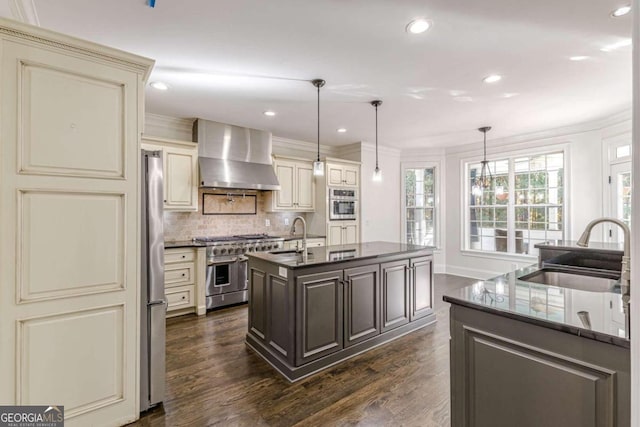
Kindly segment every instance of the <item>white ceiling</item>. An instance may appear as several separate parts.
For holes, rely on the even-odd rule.
[[[198,117],[271,131],[278,136],[316,142],[316,92],[309,80],[320,77],[328,81],[321,94],[321,143],[332,145],[374,140],[374,109],[368,102],[379,97],[384,102],[379,111],[379,144],[401,148],[473,142],[482,138],[475,128],[485,125],[493,126],[489,139],[550,129],[603,118],[631,108],[631,47],[603,53],[601,47],[631,38],[631,14],[620,18],[610,18],[610,12],[628,0],[465,0],[326,0],[313,2],[301,0],[156,0],[156,8],[147,7],[145,0],[0,0],[0,14],[11,17],[8,1],[34,2],[41,26],[156,59],[151,81],[161,80],[172,87],[165,93],[147,87],[147,112],[179,117]],[[421,35],[409,35],[404,28],[411,19],[422,16],[433,20],[433,28]],[[492,73],[503,74],[503,80],[490,86],[481,79]],[[589,55],[591,59],[579,62],[567,60],[572,55]],[[261,113],[269,108],[279,113],[271,119]],[[349,129],[346,134],[335,133],[340,126]],[[507,99],[504,94],[518,94]]]

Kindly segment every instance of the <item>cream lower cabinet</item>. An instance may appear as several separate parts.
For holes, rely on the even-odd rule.
[[[354,221],[330,221],[327,226],[327,245],[337,245],[354,244],[359,242],[359,237],[358,223]]]
[[[359,187],[359,180],[360,166],[356,164],[340,163],[333,163],[327,162],[326,168],[327,178],[327,185],[332,186],[338,186]]]
[[[205,291],[204,286],[206,270],[203,260],[205,256],[206,248],[176,248],[165,250],[165,263],[164,272],[165,294],[167,302],[167,317],[172,317],[190,313],[205,314],[206,310],[204,297]]]
[[[171,211],[198,211],[198,177],[197,160],[198,156],[197,143],[153,137],[144,135],[142,139],[142,148],[149,150],[163,150],[164,210]]]
[[[315,182],[313,174],[313,163],[309,161],[304,160],[276,157],[274,161],[274,167],[281,189],[270,193],[270,199],[267,203],[268,210],[273,212],[282,211],[305,212],[313,212],[315,209]]]
[[[325,238],[307,238],[307,248],[316,247],[321,247],[325,246]],[[302,239],[297,239],[284,242],[283,249],[289,250],[294,249],[299,249],[302,244]]]
[[[139,417],[140,287],[140,213],[139,209],[140,153],[145,81],[154,61],[13,21],[0,19],[0,204],[0,387],[0,403],[4,405],[64,405],[65,426],[115,426],[129,423]]]

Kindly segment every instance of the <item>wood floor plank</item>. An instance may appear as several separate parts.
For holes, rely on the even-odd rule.
[[[183,316],[167,320],[167,381],[164,405],[149,412],[131,426],[149,427],[202,426],[449,426],[449,330],[448,305],[442,301],[442,294],[447,290],[466,286],[476,280],[448,275],[435,275],[435,308],[437,319],[435,326],[424,328],[293,384],[289,383],[244,344],[247,325],[247,305],[209,312],[206,316]]]

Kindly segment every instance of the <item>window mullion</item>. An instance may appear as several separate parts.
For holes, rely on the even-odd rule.
[[[515,163],[514,158],[509,158],[509,175],[508,182],[509,193],[507,209],[507,219],[508,253],[516,253],[515,232]]]

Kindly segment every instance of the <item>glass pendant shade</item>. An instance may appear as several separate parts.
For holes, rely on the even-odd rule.
[[[324,176],[324,162],[318,160],[313,163],[313,175],[316,176]]]
[[[373,173],[372,180],[375,182],[381,182],[382,180],[382,173],[381,171],[377,166]]]

